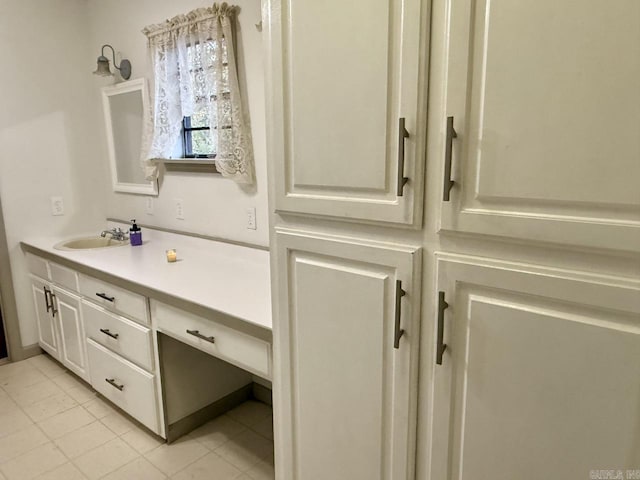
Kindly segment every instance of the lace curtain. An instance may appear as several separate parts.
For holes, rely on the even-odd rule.
[[[238,83],[233,28],[235,17],[235,7],[222,3],[206,8],[199,8],[187,14],[177,16],[163,23],[149,26],[142,31],[147,36],[154,74],[154,91],[152,123],[147,129],[146,147],[142,160],[146,178],[150,180],[157,178],[158,169],[153,160],[170,158],[175,147],[180,142],[183,116],[209,125],[210,141],[215,153],[216,168],[224,176],[243,184],[252,184],[254,180],[254,165],[249,126],[246,120]]]

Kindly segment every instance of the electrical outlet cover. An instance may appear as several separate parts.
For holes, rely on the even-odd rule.
[[[51,206],[51,212],[53,216],[59,216],[64,215],[64,205],[63,198],[60,196],[53,196],[50,198]]]

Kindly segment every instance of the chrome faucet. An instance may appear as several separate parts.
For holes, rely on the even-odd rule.
[[[126,232],[117,227],[110,230],[105,230],[100,233],[101,237],[106,237],[107,234],[111,235],[112,239],[122,241],[127,240],[127,236]]]

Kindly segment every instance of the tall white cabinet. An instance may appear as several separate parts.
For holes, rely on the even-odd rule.
[[[634,0],[574,2],[491,0],[376,0],[372,2],[302,2],[270,0],[265,3],[274,323],[274,395],[276,470],[278,480],[439,480],[588,478],[590,470],[639,468],[640,340],[640,79],[640,3]]]

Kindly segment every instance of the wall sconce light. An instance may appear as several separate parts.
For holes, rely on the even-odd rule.
[[[113,60],[115,68],[119,70],[121,75],[124,80],[128,80],[131,75],[131,63],[126,59],[122,59],[119,66],[116,64],[115,57],[115,51],[111,45],[106,44],[102,46],[101,55],[97,59],[97,69],[93,73],[100,76],[112,76],[113,74],[110,69],[109,62],[108,58],[104,56],[104,51],[105,47],[109,47],[112,50]]]

